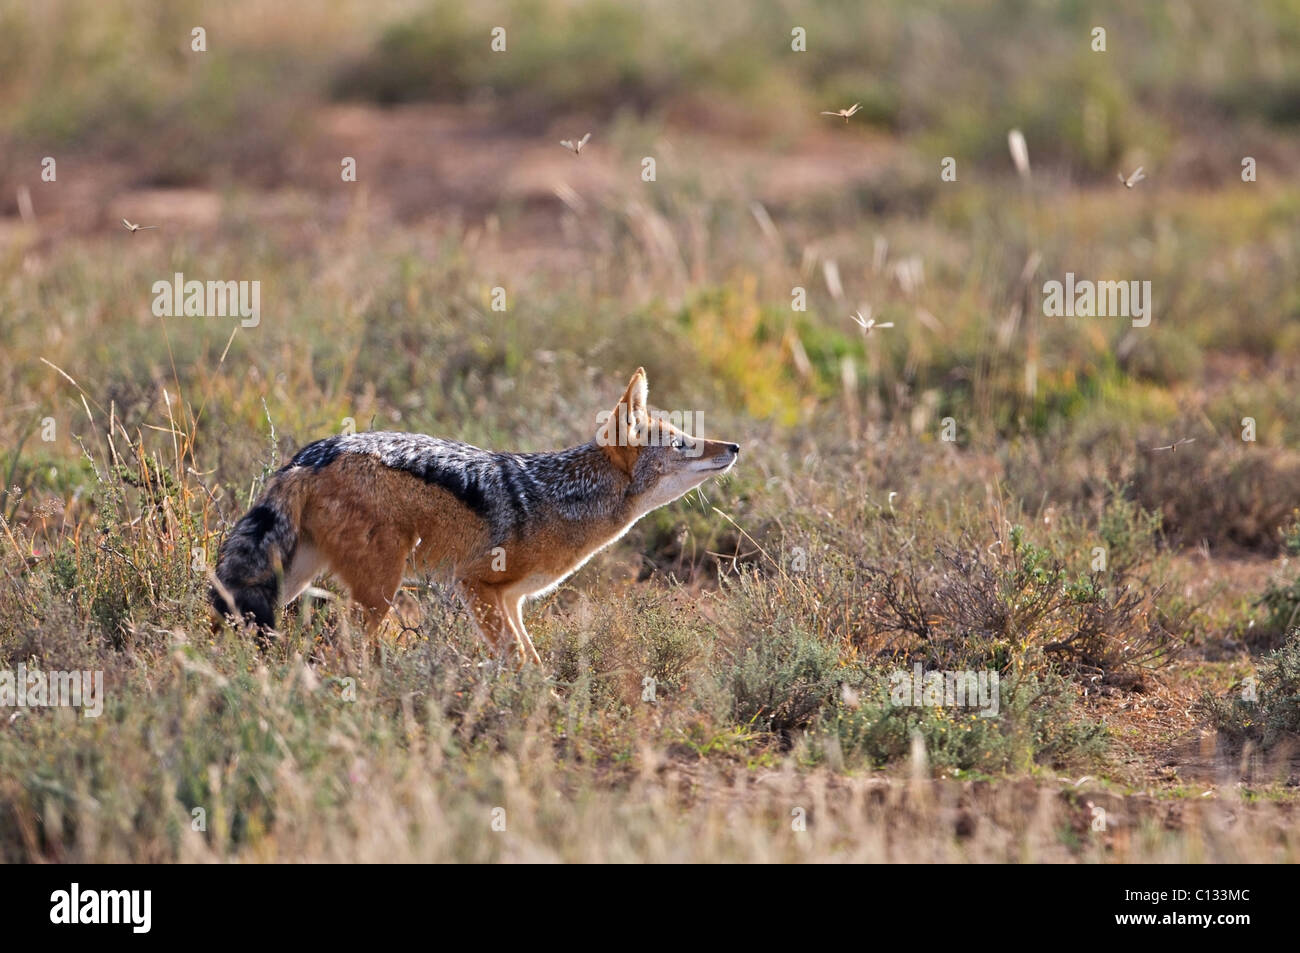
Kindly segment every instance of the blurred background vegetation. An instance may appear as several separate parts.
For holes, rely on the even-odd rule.
[[[1218,728],[1249,783],[1276,793],[1295,769],[1274,759],[1296,718],[1287,694],[1300,609],[1297,551],[1300,271],[1300,2],[684,2],[124,2],[0,0],[0,509],[4,521],[0,664],[96,661],[117,679],[122,748],[96,778],[141,817],[161,769],[180,806],[213,792],[212,764],[233,764],[232,824],[207,845],[221,857],[272,849],[263,837],[302,790],[330,790],[331,809],[364,811],[375,795],[320,746],[314,723],[385,737],[375,776],[406,771],[412,718],[444,755],[517,758],[526,799],[551,784],[535,738],[558,735],[567,785],[593,785],[592,764],[624,781],[648,744],[674,764],[854,773],[915,762],[918,735],[931,773],[953,778],[1085,768],[1126,789],[1188,794],[1227,763],[1179,746]],[[208,640],[199,563],[294,447],[346,426],[419,430],[524,451],[576,444],[640,364],[658,406],[702,411],[705,429],[746,446],[736,476],[652,515],[535,613],[551,672],[580,690],[556,704],[532,676],[490,678],[463,662],[476,650],[435,592],[414,589],[419,635],[368,668],[342,613],[325,603],[287,621],[284,651],[263,659],[228,632]],[[100,736],[38,719],[0,736],[0,760],[22,766],[0,796],[19,820],[0,826],[0,856],[56,856],[44,804]],[[1004,673],[1004,716],[992,722],[886,705],[884,674],[914,661]],[[339,710],[329,693],[278,700],[272,720],[311,772],[274,785],[281,749],[248,740],[264,711],[253,670],[296,678],[296,652],[324,679],[361,676],[366,704]],[[153,316],[151,284],[174,275],[262,282],[262,323]],[[1065,275],[1152,282],[1154,319],[1043,317],[1041,283]],[[230,691],[173,725],[159,763],[131,746],[155,722],[155,685],[187,698],[197,679]],[[137,830],[139,848],[106,837],[77,856],[187,856],[163,821]],[[442,807],[458,817],[511,783],[441,779]],[[1265,711],[1233,702],[1258,663],[1266,674]],[[636,714],[643,668],[666,687],[653,717]],[[472,840],[431,846],[419,856],[486,856],[497,849]],[[558,850],[573,828],[539,819],[532,847]],[[1006,145],[1013,127],[1027,138],[1032,175],[1018,177]],[[531,736],[466,697],[529,712]],[[866,334],[849,316],[858,311],[894,326]],[[593,141],[577,159],[558,143],[590,131]],[[592,599],[595,581],[621,597],[615,610]],[[717,857],[750,856],[717,831]],[[1115,180],[1141,165],[1148,177],[1130,191]],[[1070,839],[1067,854],[1120,849]],[[340,180],[342,157],[357,159],[358,181]],[[820,112],[862,104],[848,124]],[[57,182],[40,180],[43,157],[57,159]],[[506,288],[508,311],[491,310],[491,288]],[[943,158],[956,159],[957,181],[940,181]],[[126,233],[121,217],[160,229]]]

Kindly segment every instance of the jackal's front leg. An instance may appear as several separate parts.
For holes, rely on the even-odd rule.
[[[513,648],[519,662],[525,661],[523,646],[512,626],[499,588],[488,584],[463,582],[462,586],[470,612],[480,636],[488,645],[494,655],[504,659]]]
[[[542,662],[524,625],[522,611],[525,600],[525,596],[515,593],[508,593],[503,595],[503,605],[507,619],[514,631],[519,644],[520,652],[540,666]]]

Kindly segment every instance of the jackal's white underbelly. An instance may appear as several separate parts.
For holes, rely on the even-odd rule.
[[[556,588],[566,579],[583,566],[595,553],[594,551],[577,562],[570,568],[559,573],[551,572],[536,572],[528,575],[510,586],[511,591],[527,598],[535,598],[548,594]]]
[[[593,557],[610,546],[627,533],[637,519],[633,519],[607,540],[600,542],[566,568],[559,571],[537,571],[529,574],[510,586],[510,591],[528,598],[536,598],[547,594],[555,589],[566,579],[575,573]]]

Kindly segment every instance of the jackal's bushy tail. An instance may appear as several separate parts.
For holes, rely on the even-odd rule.
[[[236,524],[221,546],[216,569],[217,578],[234,602],[233,610],[219,588],[214,586],[211,591],[212,604],[220,615],[233,615],[241,620],[249,615],[259,628],[268,629],[275,626],[275,613],[283,576],[292,561],[298,542],[298,523],[300,512],[290,488],[282,476],[271,484],[261,498]]]

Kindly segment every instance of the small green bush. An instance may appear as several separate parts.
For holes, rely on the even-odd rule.
[[[1300,629],[1292,629],[1282,646],[1262,661],[1253,702],[1243,690],[1230,700],[1208,695],[1202,701],[1201,708],[1209,713],[1221,731],[1236,740],[1255,740],[1268,749],[1286,737],[1293,741],[1300,739]]]
[[[919,732],[933,771],[974,771],[988,773],[1026,769],[1035,764],[1059,767],[1100,757],[1106,742],[1105,727],[1082,716],[1076,712],[1074,691],[1065,679],[1055,674],[1040,676],[1029,673],[999,681],[999,711],[991,718],[972,708],[896,705],[890,701],[887,675],[875,675],[867,694],[853,707],[842,702],[820,725],[813,737],[814,745],[824,751],[831,738],[848,764],[860,758],[867,767],[883,766],[909,757],[913,732]]]

